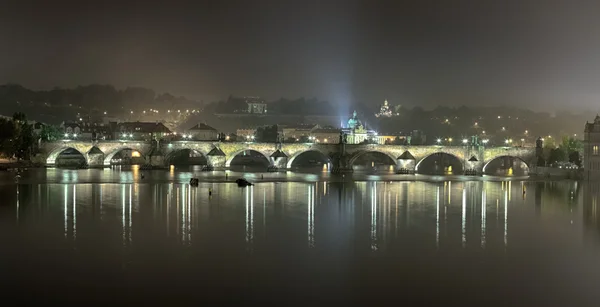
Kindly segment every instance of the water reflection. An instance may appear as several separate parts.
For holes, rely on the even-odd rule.
[[[72,266],[79,252],[94,258],[95,265],[85,272],[103,269],[120,262],[141,272],[181,264],[181,271],[198,273],[200,269],[225,263],[240,270],[240,275],[226,275],[235,280],[258,274],[246,261],[259,261],[261,276],[272,276],[283,270],[297,278],[313,270],[309,263],[314,260],[314,274],[332,284],[341,283],[349,277],[342,272],[375,271],[379,277],[399,267],[414,276],[424,275],[423,283],[434,275],[451,281],[463,275],[462,284],[472,282],[469,276],[484,273],[498,279],[504,278],[504,274],[522,274],[522,263],[511,263],[510,258],[531,264],[558,254],[568,263],[583,262],[579,251],[593,252],[600,249],[600,217],[597,206],[600,184],[585,184],[574,182],[451,181],[431,182],[271,182],[240,189],[233,183],[202,183],[196,188],[187,184],[137,181],[124,184],[109,183],[91,184],[0,184],[0,193],[6,196],[0,210],[2,236],[0,242],[6,250],[31,262],[42,261],[30,252],[56,246],[54,265],[66,271],[76,271]],[[50,269],[37,266],[39,275],[47,274]],[[362,272],[353,282],[363,286]],[[437,268],[428,271],[424,262]],[[406,278],[396,270],[395,278]],[[461,268],[452,272],[448,267]],[[549,271],[554,266],[542,266]]]

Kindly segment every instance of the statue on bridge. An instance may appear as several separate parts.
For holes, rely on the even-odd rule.
[[[341,144],[347,144],[347,135],[342,131],[340,131],[339,142]]]

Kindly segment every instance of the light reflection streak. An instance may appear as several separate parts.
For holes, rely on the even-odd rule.
[[[20,203],[19,201],[19,186],[17,183],[16,192],[17,196],[16,197],[16,217],[17,223],[19,220]],[[38,187],[39,189],[39,186]]]
[[[126,221],[125,222],[126,214],[126,194],[125,185],[122,185],[122,196],[121,194],[122,202],[122,242],[123,246],[126,246]]]
[[[68,193],[68,188],[66,184],[64,186],[64,209],[63,207],[64,215],[64,234],[65,238],[67,237],[68,233],[68,196],[67,191]]]
[[[76,237],[76,218],[77,220],[76,211],[76,186],[74,183],[73,188],[73,210],[72,208],[73,214],[73,225],[72,229],[73,233],[73,238],[75,241]]]
[[[251,249],[254,237],[253,220],[253,186],[248,186],[250,187],[246,187],[246,200],[245,204],[246,204],[245,208],[246,218],[246,241],[248,244],[248,248]]]
[[[132,239],[132,186],[130,183],[129,188],[129,197],[128,216],[128,243],[131,243]]]
[[[191,243],[192,225],[192,215],[191,211],[192,207],[191,205],[192,199],[191,195],[192,191],[192,189],[188,189],[188,199],[186,213],[187,211],[187,217],[186,215],[187,221],[187,226],[188,224],[187,233],[187,240],[188,244]]]
[[[373,183],[373,187],[371,190],[371,249],[374,251],[378,250],[377,239],[377,186],[376,182]]]
[[[507,245],[507,216],[508,198],[508,193],[509,192],[505,191],[505,195],[504,210],[504,242],[505,248]]]
[[[437,189],[436,198],[436,248],[439,248],[440,230],[440,189],[438,185]]]
[[[482,202],[481,215],[482,213],[481,220],[481,247],[485,249],[486,243],[486,225],[487,207],[486,203],[487,203],[486,195],[486,191],[484,189],[482,192]]]
[[[462,199],[462,243],[463,249],[466,245],[466,188],[463,188]]]
[[[180,232],[182,244],[186,245],[186,241],[187,237],[186,234],[187,224],[186,213],[187,209],[187,205],[186,200],[187,202],[186,184],[183,184],[181,190],[181,202],[182,200],[181,209],[181,227]]]
[[[308,187],[308,208],[307,212],[308,218],[307,216],[308,224],[308,244],[309,248],[313,248],[314,246],[314,205],[315,191],[314,186],[310,185]]]

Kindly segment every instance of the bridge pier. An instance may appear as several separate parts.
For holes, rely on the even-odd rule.
[[[102,153],[88,153],[86,159],[88,167],[93,168],[103,168],[104,166],[104,154]]]

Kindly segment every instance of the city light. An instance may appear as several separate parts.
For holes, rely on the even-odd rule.
[[[127,134],[123,133],[122,136],[122,138],[126,138],[127,136]]]
[[[478,126],[478,122],[476,122],[475,121],[474,126]]]
[[[468,140],[469,139],[464,139],[462,140],[463,144],[467,144]]]
[[[68,138],[66,137],[69,137],[69,135],[70,134],[66,133],[65,132],[64,137]]]
[[[501,119],[501,116],[497,116],[498,119]]]
[[[528,130],[525,130],[525,134],[528,134]]]
[[[439,138],[435,141],[439,144],[441,143],[441,139]]]
[[[172,111],[169,110],[166,112],[170,113]]]
[[[77,136],[77,134],[73,134],[73,137],[76,138]]]
[[[129,137],[133,137],[133,134],[129,134]]]
[[[508,144],[510,142],[507,140],[505,140],[505,144]]]
[[[507,129],[504,127],[502,127],[502,131],[505,131]]]
[[[104,115],[107,115],[107,113],[108,112],[104,111]]]
[[[482,142],[484,144],[486,144],[490,141],[487,139],[483,139]]]
[[[482,131],[482,134],[486,134],[486,132],[484,131]]]

